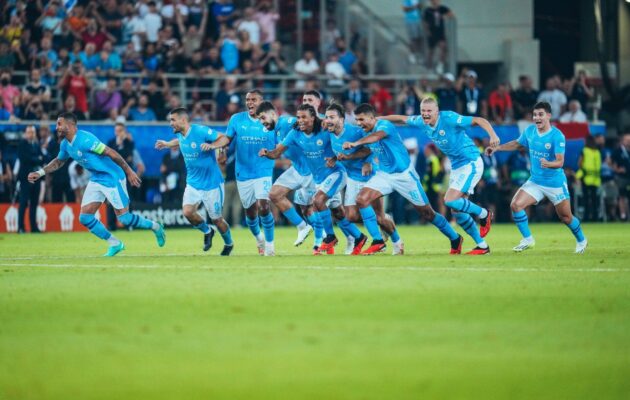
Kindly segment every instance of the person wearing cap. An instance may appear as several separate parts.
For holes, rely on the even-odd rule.
[[[455,83],[455,78],[453,74],[448,72],[443,74],[440,80],[441,86],[435,91],[440,109],[444,111],[457,111],[457,92],[454,85]]]
[[[473,70],[469,70],[466,75],[464,84],[459,93],[460,104],[458,113],[465,116],[481,117],[486,118],[487,116],[487,102],[485,92],[477,83],[477,73]]]

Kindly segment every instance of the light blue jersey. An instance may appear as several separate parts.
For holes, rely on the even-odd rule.
[[[284,152],[284,156],[292,162],[292,165],[299,175],[303,176],[307,176],[311,174],[311,172],[304,154],[300,148],[294,147],[290,147]],[[274,129],[276,133],[276,137],[277,143],[281,143],[287,136],[292,129],[296,121],[296,117],[280,116]]]
[[[326,166],[326,158],[333,157],[334,153],[331,146],[330,134],[326,130],[321,130],[315,134],[308,135],[296,129],[292,129],[282,142],[282,145],[288,148],[294,147],[301,150],[306,159],[310,171],[316,184],[322,183],[329,175],[340,170],[345,170],[338,162],[332,169]]]
[[[85,169],[91,173],[90,181],[100,184],[106,187],[117,187],[120,181],[126,178],[124,171],[110,157],[102,155],[106,147],[98,138],[91,133],[83,130],[78,130],[72,142],[70,142],[66,139],[62,140],[57,158],[61,160],[73,159]]]
[[[352,154],[363,147],[363,146],[351,149],[343,149],[342,147],[344,142],[353,142],[362,139],[364,135],[363,131],[360,127],[348,124],[345,124],[342,132],[338,135],[330,131],[330,137],[332,149],[336,156],[343,154],[347,155]],[[367,176],[362,176],[362,167],[365,162],[371,162],[372,156],[370,153],[370,155],[361,159],[345,160],[339,161],[345,168],[349,177],[354,180],[362,182],[367,182],[374,174],[374,167],[371,174]]]
[[[408,152],[395,126],[391,122],[383,120],[378,120],[374,127],[371,131],[364,134],[366,136],[375,132],[381,131],[386,134],[384,138],[377,142],[368,145],[373,154],[379,170],[389,174],[402,172],[408,169],[410,165],[410,160]]]
[[[243,181],[267,177],[271,177],[273,173],[274,161],[266,158],[261,159],[258,154],[261,149],[275,149],[276,141],[274,132],[267,131],[259,120],[251,118],[248,112],[241,112],[232,116],[229,121],[226,134],[230,138],[236,141],[236,155],[235,172],[237,181]]]
[[[210,143],[215,141],[219,134],[206,126],[192,124],[185,136],[181,133],[177,133],[177,137],[179,142],[180,150],[184,158],[187,172],[186,180],[188,185],[198,190],[207,191],[215,189],[223,182],[223,177],[216,160],[214,151],[202,151],[200,146],[204,143]]]
[[[535,125],[531,125],[521,134],[517,140],[521,145],[528,148],[531,162],[531,172],[530,181],[541,186],[556,188],[564,187],[566,184],[566,177],[562,168],[542,168],[540,164],[542,158],[553,162],[556,158],[556,154],[564,154],[566,145],[565,137],[560,130],[555,127],[551,127],[550,131],[540,135]]]
[[[472,116],[463,116],[451,111],[441,111],[439,115],[435,128],[425,123],[420,115],[408,117],[407,124],[421,129],[451,161],[452,169],[456,169],[476,160],[481,156],[479,150],[475,145],[473,141],[466,133],[466,129],[472,126]]]

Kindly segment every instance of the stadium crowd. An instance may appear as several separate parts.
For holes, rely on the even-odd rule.
[[[325,55],[308,50],[293,62],[277,36],[279,15],[269,0],[253,2],[184,0],[160,1],[79,0],[69,12],[58,0],[15,1],[4,2],[1,18],[0,43],[0,120],[47,120],[64,111],[74,112],[79,119],[118,122],[116,139],[109,144],[142,174],[143,163],[125,126],[125,121],[164,121],[168,110],[184,105],[190,109],[193,122],[226,121],[234,114],[244,109],[243,93],[255,87],[272,92],[279,83],[256,78],[261,74],[296,74],[294,97],[272,99],[281,112],[293,114],[303,91],[318,90],[328,101],[334,98],[346,107],[348,121],[352,122],[352,111],[357,104],[369,102],[379,114],[419,115],[420,100],[425,97],[435,97],[442,110],[453,110],[463,115],[481,116],[497,124],[531,123],[531,106],[538,101],[548,101],[552,106],[552,120],[567,122],[587,122],[588,106],[595,96],[584,72],[567,79],[555,75],[546,79],[544,90],[537,91],[530,77],[522,76],[516,89],[503,81],[490,91],[483,85],[475,71],[463,68],[458,76],[445,72],[437,82],[424,79],[409,82],[397,93],[385,82],[359,80],[366,70],[359,39],[342,37],[332,21],[327,25]],[[630,135],[625,135],[620,144],[599,137],[587,142],[587,149],[599,149],[601,162],[586,173],[567,170],[572,186],[588,206],[576,204],[588,210],[587,220],[628,219],[627,187],[630,180],[628,158]],[[500,167],[492,157],[485,157],[486,173],[480,185],[483,201],[496,211],[498,219],[509,220],[509,214],[501,215],[516,188],[526,180],[529,161],[525,152],[516,152]],[[433,203],[440,204],[449,170],[448,160],[433,146],[420,147],[411,139],[407,144]],[[75,200],[80,194],[82,171],[75,165],[67,165],[68,172],[47,177],[45,190],[19,194],[24,202]],[[58,150],[54,134],[44,125],[24,136],[19,158],[40,165],[53,157]],[[164,200],[180,198],[184,183],[183,160],[175,150],[163,159],[161,181],[146,183],[158,188]],[[11,201],[21,174],[11,174],[15,167],[0,159],[0,201]],[[397,222],[414,222],[413,213],[406,213],[402,201],[393,195],[389,205]],[[168,74],[186,74],[186,98],[181,98]],[[145,187],[132,193],[135,201],[154,202],[157,197],[147,196],[151,188]],[[234,178],[228,162],[226,192]],[[238,222],[238,201],[235,197],[235,210],[229,222]],[[220,86],[216,87],[204,77],[220,77]],[[549,218],[553,213],[542,206],[540,218]],[[121,78],[126,73],[138,75]]]

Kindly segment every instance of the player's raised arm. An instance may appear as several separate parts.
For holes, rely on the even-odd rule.
[[[218,149],[222,149],[226,147],[227,145],[225,144],[226,140],[229,145],[230,139],[224,134],[217,133],[217,139],[216,139],[210,143],[203,143],[200,147],[202,151],[210,151]]]
[[[141,179],[137,175],[124,159],[121,157],[119,153],[105,145],[103,145],[102,152],[95,152],[96,154],[100,154],[106,156],[110,158],[118,165],[122,168],[126,175],[128,180],[132,185],[136,187],[140,187],[141,183]]]
[[[408,119],[409,117],[405,115],[387,115],[389,116],[384,116],[376,117],[377,120],[385,120],[394,123],[403,124],[407,124]]]
[[[349,160],[362,159],[369,156],[372,152],[371,151],[368,147],[363,147],[350,154],[344,154],[342,153],[338,154],[336,158],[339,160]]]
[[[517,140],[514,140],[507,143],[500,145],[494,148],[490,147],[486,148],[485,152],[487,155],[491,155],[496,152],[499,151],[510,151],[517,150],[522,147],[523,147],[521,143]]]
[[[364,145],[371,144],[375,143],[381,140],[387,136],[387,133],[384,131],[377,131],[368,135],[357,141],[353,142],[347,142],[343,143],[342,148],[345,149],[350,149]]]
[[[491,148],[496,148],[500,143],[500,139],[494,130],[491,124],[485,118],[479,117],[472,117],[472,125],[476,125],[481,127],[489,135],[490,139],[489,144]]]
[[[58,158],[55,158],[49,163],[45,166],[37,171],[29,173],[27,178],[30,183],[34,183],[35,182],[48,173],[52,173],[62,167],[66,162],[66,160],[62,160]]]
[[[286,151],[287,147],[281,143],[277,145],[275,149],[271,150],[265,149],[261,149],[259,153],[260,158],[261,157],[265,157],[271,159],[276,159],[278,158]]]
[[[169,141],[161,140],[157,140],[155,144],[155,148],[159,150],[170,148],[173,148],[179,146],[179,140],[176,138]]]

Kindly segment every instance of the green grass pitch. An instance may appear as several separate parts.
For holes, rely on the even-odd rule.
[[[128,249],[113,259],[100,258],[107,245],[86,233],[27,235],[0,235],[0,399],[419,399],[423,398],[534,399],[628,399],[630,395],[630,225],[584,225],[590,243],[586,255],[573,255],[575,242],[568,229],[559,223],[531,225],[538,247],[519,255],[510,250],[520,240],[515,225],[495,225],[488,238],[494,254],[480,257],[446,255],[449,242],[430,226],[400,228],[408,253],[404,256],[379,255],[371,257],[310,256],[309,247],[293,248],[295,228],[277,229],[276,245],[279,257],[257,257],[253,239],[246,229],[234,229],[235,253],[229,258],[215,256],[223,243],[218,235],[209,255],[201,251],[202,234],[192,229],[168,231],[166,247],[157,248],[151,232],[119,232]],[[467,237],[463,247],[470,249],[473,242]]]

